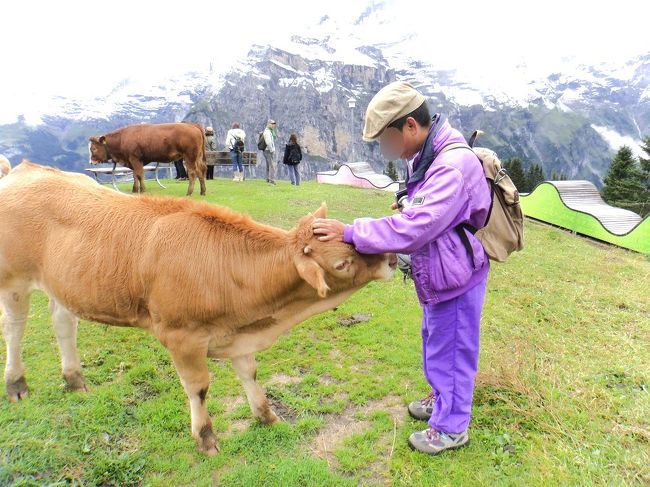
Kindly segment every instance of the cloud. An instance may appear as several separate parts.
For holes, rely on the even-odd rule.
[[[83,98],[106,95],[119,80],[133,76],[154,79],[195,70],[206,70],[211,62],[220,71],[245,56],[252,43],[271,43],[297,32],[308,34],[322,16],[328,14],[353,32],[363,32],[363,25],[353,25],[365,10],[369,11],[366,22],[372,21],[372,6],[390,12],[391,23],[383,32],[380,25],[371,36],[376,41],[417,33],[423,40],[416,55],[440,66],[495,71],[508,64],[525,62],[531,70],[547,68],[570,54],[585,63],[609,60],[624,60],[648,49],[646,24],[650,8],[647,2],[620,0],[616,2],[549,0],[544,2],[486,1],[445,2],[426,0],[371,2],[360,0],[331,0],[321,5],[295,0],[221,2],[197,0],[174,1],[102,0],[56,2],[34,0],[30,2],[4,1],[0,7],[3,36],[0,63],[2,70],[0,112],[19,103],[35,109],[54,95]]]

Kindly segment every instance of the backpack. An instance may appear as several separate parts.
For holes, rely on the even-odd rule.
[[[295,144],[290,150],[288,158],[289,164],[294,165],[296,165],[301,162],[302,158],[302,155],[300,149]]]
[[[479,229],[467,224],[463,224],[455,228],[473,261],[473,251],[465,230],[472,232],[482,244],[490,259],[503,263],[512,251],[520,251],[523,247],[524,232],[523,223],[523,213],[520,203],[518,191],[495,152],[486,148],[473,148],[476,138],[483,132],[475,131],[469,139],[469,147],[463,144],[451,144],[442,150],[464,147],[473,150],[481,162],[485,176],[491,190],[491,203],[485,226]]]
[[[238,136],[234,135],[232,135],[233,139],[234,139],[233,148],[235,151],[240,153],[244,152],[245,145],[243,140]]]
[[[258,136],[258,140],[257,144],[258,150],[262,151],[266,150],[267,146],[264,136],[264,132],[260,132]]]

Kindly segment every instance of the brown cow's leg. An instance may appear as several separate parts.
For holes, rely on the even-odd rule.
[[[140,182],[134,170],[133,175],[133,180],[132,193],[138,193],[140,192],[140,188],[139,186]]]
[[[198,171],[198,176],[200,184],[200,195],[205,197],[206,193],[206,184],[207,166],[203,165],[202,161],[197,161],[196,166],[197,168],[202,167],[203,169],[202,171]]]
[[[144,176],[144,172],[143,163],[138,159],[132,157],[128,159],[133,172],[133,186],[132,193],[145,193]]]
[[[63,376],[66,383],[66,389],[70,391],[87,391],[87,389],[81,368],[80,362],[77,349],[77,331],[78,321],[77,317],[59,303],[50,298],[50,309],[52,316],[53,327],[55,331],[61,354],[61,360]]]
[[[212,429],[212,423],[207,411],[206,400],[209,383],[209,374],[207,364],[207,346],[192,346],[192,337],[188,335],[181,337],[170,337],[166,340],[174,363],[182,384],[190,401],[192,435],[196,439],[199,450],[211,456],[218,452],[218,444]]]
[[[25,378],[25,369],[21,355],[21,343],[24,333],[29,310],[29,303],[30,293],[25,290],[13,290],[0,290],[0,307],[2,311],[3,332],[6,343],[6,360],[5,375],[6,391],[10,401],[15,402],[27,398],[28,390]]]
[[[186,196],[191,196],[194,190],[195,182],[196,176],[197,178],[196,170],[195,168],[189,167],[188,166],[187,170],[189,181],[188,189],[187,192]]]
[[[281,421],[269,405],[268,400],[263,390],[256,381],[256,371],[257,365],[253,354],[232,358],[233,366],[237,375],[242,382],[252,411],[255,416],[259,418],[262,423],[267,424],[272,424]]]

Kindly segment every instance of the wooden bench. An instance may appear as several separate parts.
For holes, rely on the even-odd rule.
[[[230,155],[230,151],[206,151],[206,159],[207,165],[218,166],[232,166],[232,161]],[[257,164],[257,152],[249,151],[244,151],[242,154],[242,166],[253,166]]]
[[[116,176],[132,175],[132,169],[122,166],[117,166],[117,164],[113,163],[112,167],[96,167],[86,168],[85,171],[91,173],[101,185],[102,183],[99,178],[99,174],[111,175],[111,183],[114,189],[121,192],[117,185]],[[145,175],[148,172],[154,172],[156,183],[165,190],[166,188],[161,182],[159,178],[159,169],[163,169],[167,168],[170,172],[171,177],[171,165],[174,163],[156,163],[144,166]]]
[[[91,173],[100,184],[102,183],[99,179],[100,174],[111,175],[111,183],[115,190],[120,191],[117,185],[116,176],[132,175],[132,170],[123,166],[118,166],[115,162],[111,167],[96,167],[86,168],[85,171]],[[232,161],[230,155],[230,151],[206,151],[206,161],[208,166],[232,166]],[[159,169],[169,168],[171,179],[171,168],[172,162],[166,163],[162,163],[158,162],[143,166],[145,173],[153,171],[155,175],[155,179],[159,186],[166,189],[159,179]],[[257,165],[257,152],[249,151],[242,152],[242,164],[243,168]]]
[[[206,161],[208,166],[220,166],[218,167],[232,166],[232,160],[230,155],[230,151],[206,151]],[[244,151],[242,154],[242,167],[244,174],[244,178],[246,178],[246,167],[250,168],[257,165],[257,152],[249,151]]]

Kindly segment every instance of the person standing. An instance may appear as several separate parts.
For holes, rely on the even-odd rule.
[[[381,218],[359,218],[349,225],[330,219],[316,219],[312,227],[321,240],[337,240],[352,244],[359,252],[369,254],[392,252],[410,254],[415,287],[423,312],[421,332],[424,374],[430,386],[427,396],[408,405],[408,413],[415,418],[428,421],[428,428],[411,434],[408,441],[411,448],[432,455],[465,446],[468,442],[475,378],[478,368],[480,323],[490,266],[487,255],[481,243],[466,227],[481,228],[486,224],[491,205],[491,193],[480,161],[459,132],[440,113],[431,117],[424,96],[408,83],[394,82],[380,90],[371,101],[366,112],[363,139],[369,141],[378,140],[383,154],[390,159],[408,160],[409,174],[405,201],[392,204],[399,213]],[[453,143],[459,149],[446,151]]]
[[[212,127],[208,126],[205,130],[205,151],[217,151],[215,140],[214,142],[214,131]],[[214,165],[207,165],[207,172],[206,179],[211,180],[213,179],[214,169]]]
[[[245,139],[246,135],[244,131],[241,127],[240,123],[234,122],[227,134],[225,143],[230,153],[233,166],[233,181],[244,181],[244,174],[242,162],[243,154],[245,146]]]
[[[277,125],[275,121],[271,119],[269,119],[266,127],[262,133],[258,142],[258,148],[263,151],[263,153],[266,163],[266,181],[272,185],[276,185],[275,178],[275,139],[277,139]]]
[[[290,135],[289,141],[285,146],[285,150],[283,160],[283,164],[287,165],[292,185],[298,186],[300,183],[300,176],[298,166],[302,159],[302,153],[301,148],[297,141],[297,137],[295,133]]]

